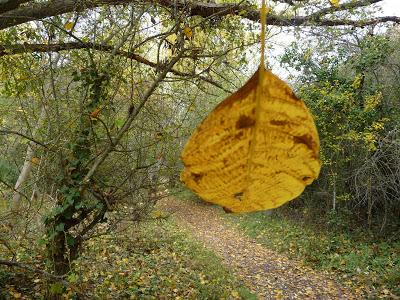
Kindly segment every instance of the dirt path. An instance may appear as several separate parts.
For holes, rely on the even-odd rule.
[[[219,211],[212,207],[201,203],[197,203],[169,198],[162,205],[163,209],[173,213],[175,218],[182,227],[189,230],[195,238],[203,242],[206,247],[214,252],[223,259],[224,263],[241,279],[252,292],[258,295],[260,299],[359,299],[348,290],[324,275],[319,274],[315,271],[268,249],[245,236],[238,231],[227,226]]]

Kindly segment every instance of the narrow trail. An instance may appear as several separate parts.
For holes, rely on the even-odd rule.
[[[328,277],[285,257],[270,250],[247,237],[236,229],[229,227],[223,218],[220,211],[206,204],[180,200],[173,198],[168,198],[161,203],[162,209],[171,213],[182,228],[190,231],[191,235],[200,241],[222,259],[223,261],[247,287],[261,299],[362,299],[353,294],[347,289]]]

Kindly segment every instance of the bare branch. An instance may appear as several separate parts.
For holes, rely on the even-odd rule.
[[[54,0],[45,2],[36,3],[18,8],[0,15],[0,30],[11,27],[31,21],[38,20],[71,12],[77,12],[106,5],[115,6],[138,2],[131,0],[93,0],[89,1],[77,0]],[[285,26],[341,26],[345,25],[362,27],[367,25],[386,22],[391,22],[400,23],[400,18],[395,16],[380,17],[361,21],[344,19],[330,20],[315,18],[335,11],[351,9],[362,7],[374,3],[380,2],[383,0],[360,0],[342,4],[338,8],[332,7],[326,8],[316,12],[308,16],[298,16],[290,18],[283,17],[268,13],[267,20],[268,25]],[[240,15],[252,21],[259,22],[260,18],[259,11],[252,6],[246,5],[240,5],[236,3],[230,4],[223,4],[200,2],[193,2],[189,3],[184,1],[158,0],[158,4],[166,8],[187,9],[190,16],[197,16],[208,17],[214,15],[224,16],[227,15]],[[294,3],[293,1],[282,1],[289,4]],[[244,11],[248,12],[243,15]]]
[[[8,130],[0,129],[0,134],[12,134],[20,136],[31,141],[32,142],[45,148],[49,148],[42,142],[38,141],[31,137],[19,132],[11,130]],[[0,47],[1,49],[1,45]]]
[[[359,0],[361,1],[356,1],[346,2],[341,4],[337,7],[333,6],[322,9],[310,15],[309,14],[309,18],[319,18],[325,15],[340,11],[351,10],[351,9],[360,8],[381,2],[384,0]]]
[[[14,192],[19,194],[25,198],[29,201],[29,197],[23,193],[19,191],[12,186],[6,182],[4,180],[0,179],[0,183],[1,183],[6,186],[10,189],[14,191]]]
[[[83,180],[83,186],[88,183],[94,174],[97,169],[105,160],[113,149],[119,142],[125,133],[130,127],[133,121],[138,114],[161,82],[164,80],[168,72],[172,69],[176,62],[180,59],[183,54],[183,49],[177,56],[173,58],[165,68],[158,76],[142,97],[141,101],[137,107],[130,113],[121,129],[118,132],[112,143],[107,146],[97,158]]]
[[[25,3],[33,1],[31,0],[3,0],[1,1],[0,2],[0,14],[13,10],[17,8],[22,4]]]
[[[0,45],[0,57],[10,55],[38,52],[41,53],[52,52],[56,52],[68,50],[87,49],[91,49],[99,51],[110,52],[114,51],[114,47],[107,45],[93,43],[69,42],[68,43],[48,44],[28,44],[26,43],[22,44],[4,45]],[[157,69],[161,68],[158,64],[148,60],[147,59],[132,52],[120,50],[114,52],[117,55],[132,59],[140,63],[151,67]],[[196,77],[225,91],[226,92],[230,93],[232,92],[225,88],[223,86],[209,78],[199,75],[182,72],[172,68],[169,72],[181,77],[187,78]]]

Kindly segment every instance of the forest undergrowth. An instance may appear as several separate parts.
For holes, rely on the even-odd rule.
[[[307,265],[318,271],[331,273],[341,283],[352,288],[358,293],[363,293],[367,299],[398,299],[400,295],[400,241],[396,233],[392,233],[390,237],[381,235],[377,232],[361,228],[355,229],[346,228],[343,219],[340,223],[335,216],[330,216],[329,226],[321,227],[317,220],[309,218],[307,210],[294,210],[288,207],[284,207],[270,212],[260,212],[240,214],[227,214],[220,212],[228,224],[244,233],[269,249],[286,255],[290,258],[302,261]],[[201,201],[198,197],[189,191],[185,190],[177,195],[181,200],[188,199],[192,201]]]
[[[174,224],[173,220],[156,217],[152,220],[141,223],[136,226],[130,226],[122,232],[94,238],[88,242],[81,256],[73,265],[72,270],[65,280],[66,286],[61,283],[52,283],[48,277],[30,272],[24,269],[0,267],[0,299],[45,299],[49,289],[53,292],[62,294],[64,299],[244,299],[251,293],[224,267],[216,256],[191,238]],[[40,249],[19,249],[17,254],[19,258],[30,259],[35,267],[34,261],[42,261]]]
[[[269,215],[264,212],[238,215],[224,215],[230,224],[240,229],[249,236],[272,250],[285,254],[292,258],[299,259],[315,269],[331,272],[343,283],[356,289],[364,292],[367,298],[376,299],[399,299],[400,295],[400,240],[394,234],[390,237],[382,238],[370,231],[364,229],[350,230],[333,222],[330,227],[322,228],[315,222],[305,221],[306,217],[301,218],[292,216],[286,209],[281,209]],[[305,210],[302,214],[308,214]]]

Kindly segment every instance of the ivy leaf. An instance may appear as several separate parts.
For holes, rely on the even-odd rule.
[[[68,246],[74,246],[76,242],[74,238],[70,235],[67,235],[66,237],[66,241]]]

